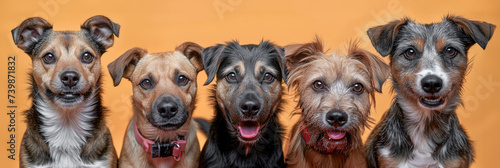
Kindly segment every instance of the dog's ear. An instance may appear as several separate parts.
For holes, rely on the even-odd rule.
[[[449,16],[445,18],[453,22],[457,25],[459,29],[469,36],[484,49],[486,48],[487,44],[491,38],[493,34],[496,27],[495,25],[486,22],[478,21],[471,21],[461,17],[457,16]]]
[[[52,29],[52,25],[51,25],[45,20],[39,17],[33,17],[25,20],[17,27],[15,28],[11,31],[13,38],[15,44],[21,49],[30,55],[31,55],[33,50],[37,43],[41,41],[41,37],[42,38],[44,33]]]
[[[286,63],[286,67],[287,67],[289,71],[291,71],[298,67],[300,65],[309,62],[309,56],[319,53],[323,53],[323,47],[320,41],[319,40],[311,43],[301,44],[296,44],[288,45],[284,47],[285,53]]]
[[[388,65],[373,54],[365,50],[359,49],[355,46],[351,45],[349,50],[348,52],[349,57],[356,59],[363,63],[371,73],[370,75],[371,77],[371,82],[374,89],[379,92],[382,93],[382,87],[384,82],[386,81],[390,74],[390,66]]]
[[[384,57],[388,55],[392,52],[394,46],[395,38],[403,25],[407,24],[408,20],[406,17],[405,19],[393,21],[385,25],[381,25],[379,26],[373,27],[367,30],[367,33],[372,43],[372,44],[379,53]]]
[[[216,74],[221,62],[220,61],[220,57],[226,46],[221,44],[217,44],[219,45],[209,47],[204,49],[202,52],[201,56],[204,68],[207,75],[207,79],[204,85],[207,85],[211,83],[215,77]]]
[[[90,38],[98,44],[100,48],[101,53],[102,53],[108,48],[112,46],[113,46],[114,40],[114,35],[119,38],[119,33],[120,25],[117,24],[113,22],[108,18],[104,16],[100,15],[97,15],[92,17],[88,19],[82,24],[81,29],[87,30],[90,34],[89,33]]]
[[[129,79],[130,76],[134,70],[137,64],[142,57],[148,53],[145,49],[139,48],[133,48],[127,51],[118,58],[112,62],[108,65],[108,70],[114,82],[114,86],[117,86],[120,82],[123,76],[123,78],[125,78]]]
[[[280,47],[275,47],[275,49],[278,53],[278,60],[282,74],[283,82],[284,80],[285,84],[288,84],[288,76],[289,72],[286,65],[286,59],[284,51],[284,48]]]
[[[175,48],[175,50],[180,52],[186,56],[195,67],[197,71],[198,72],[204,69],[202,60],[201,56],[202,50],[203,52],[203,47],[195,43],[191,42],[186,42]]]

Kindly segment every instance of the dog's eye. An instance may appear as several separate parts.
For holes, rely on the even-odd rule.
[[[91,53],[87,52],[84,52],[81,58],[81,59],[83,63],[87,63],[87,64],[92,62],[94,58],[94,57]]]
[[[323,90],[324,89],[324,85],[323,82],[318,80],[319,81],[315,81],[312,86],[314,90],[319,91]]]
[[[264,76],[264,80],[270,82],[274,80],[274,76],[269,73],[266,73]]]
[[[415,50],[413,48],[409,48],[411,49],[406,50],[404,54],[404,56],[409,59],[415,58],[414,57],[416,54]]]
[[[149,79],[143,79],[140,83],[140,85],[142,88],[147,90],[148,89],[152,87],[153,85],[152,81]]]
[[[457,52],[456,49],[455,49],[451,47],[447,47],[445,51],[445,54],[448,56],[452,57],[456,56]]]
[[[189,81],[189,80],[186,76],[182,75],[179,75],[177,81],[179,86],[185,86]]]
[[[230,73],[226,76],[226,80],[229,82],[235,82],[237,80],[236,75],[236,74],[232,72]]]
[[[43,60],[45,64],[50,64],[54,63],[56,59],[54,55],[51,53],[45,53],[47,54],[43,55],[42,60]]]
[[[357,83],[352,86],[352,91],[353,91],[358,94],[362,93],[362,92],[364,89],[363,85],[359,83]]]

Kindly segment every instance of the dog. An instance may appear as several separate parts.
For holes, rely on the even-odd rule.
[[[120,26],[104,16],[94,16],[85,21],[81,27],[80,31],[54,31],[51,24],[42,18],[36,17],[27,19],[12,31],[13,38],[16,45],[31,57],[33,69],[30,74],[32,106],[29,110],[25,111],[27,128],[22,140],[20,150],[20,167],[116,167],[117,157],[110,132],[106,125],[105,116],[107,111],[101,102],[101,69],[100,60],[104,52],[113,45],[115,34],[118,38]]]
[[[213,97],[215,116],[211,122],[210,131],[200,157],[200,167],[285,167],[282,147],[282,135],[283,129],[277,117],[281,107],[283,91],[282,86],[282,79],[286,78],[284,63],[283,49],[265,40],[257,45],[252,44],[246,45],[240,45],[237,41],[205,48],[202,53],[202,58],[207,78],[205,85],[210,84],[213,78],[218,77],[213,89]]]
[[[390,55],[393,86],[396,95],[391,107],[384,115],[369,137],[366,144],[368,167],[469,167],[475,158],[472,143],[460,124],[455,111],[457,107],[463,103],[460,97],[465,76],[468,71],[469,60],[467,55],[468,49],[477,42],[484,50],[494,31],[495,26],[486,22],[472,21],[456,16],[448,15],[440,23],[424,24],[419,24],[407,18],[391,22],[385,25],[370,28],[367,33],[375,49],[383,56]]]
[[[145,49],[133,47],[107,66],[116,87],[123,78],[129,79],[132,84],[133,92],[132,101],[134,114],[128,125],[124,139],[118,167],[133,167],[137,168],[156,167],[180,167],[184,168],[198,167],[198,160],[200,152],[200,148],[196,132],[198,128],[192,118],[195,107],[197,87],[197,73],[203,69],[201,54],[203,48],[197,44],[190,42],[186,42],[176,47],[175,51],[149,54]]]
[[[374,91],[381,92],[382,86],[391,73],[388,65],[366,50],[359,49],[356,42],[352,42],[348,47],[346,56],[340,56],[336,54],[326,55],[319,39],[313,42],[304,44],[294,44],[285,46],[286,66],[289,72],[288,84],[298,99],[297,109],[301,110],[299,122],[294,125],[291,134],[291,140],[286,159],[288,167],[308,168],[321,167],[366,167],[365,153],[361,136],[371,120],[369,116],[371,107],[370,98],[375,102]]]

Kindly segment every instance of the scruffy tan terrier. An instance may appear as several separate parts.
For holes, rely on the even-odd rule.
[[[389,75],[390,71],[389,66],[369,52],[358,48],[356,41],[349,45],[346,56],[340,56],[336,54],[328,55],[324,53],[322,44],[317,40],[311,43],[289,45],[285,47],[286,65],[289,72],[289,78],[288,85],[294,92],[299,101],[297,106],[301,111],[301,118],[294,126],[291,133],[291,140],[287,155],[287,161],[288,167],[298,167],[302,168],[313,167],[366,167],[365,154],[361,136],[371,119],[369,115],[371,106],[370,97],[374,103],[374,91],[381,92],[382,85]]]

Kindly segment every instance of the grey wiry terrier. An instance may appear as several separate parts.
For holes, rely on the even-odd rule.
[[[299,98],[298,106],[301,117],[292,129],[290,145],[287,156],[288,167],[306,168],[321,167],[366,167],[364,149],[361,136],[370,121],[370,98],[374,99],[375,92],[381,92],[382,85],[389,75],[390,71],[389,66],[369,52],[361,49],[354,43],[349,45],[346,56],[340,56],[336,54],[330,55],[324,53],[322,44],[318,41],[310,43],[285,46],[286,60],[286,65],[290,72],[288,84]]]
[[[367,157],[368,167],[469,167],[473,160],[474,151],[472,144],[458,120],[455,110],[462,102],[460,96],[464,78],[468,70],[469,60],[467,54],[468,50],[473,44],[477,43],[484,49],[492,36],[495,26],[486,22],[472,21],[456,16],[446,16],[441,23],[419,24],[407,19],[397,20],[381,26],[370,28],[367,32],[376,50],[385,57],[390,54],[393,84],[393,89],[397,94],[391,107],[382,118],[369,137],[367,143]]]

